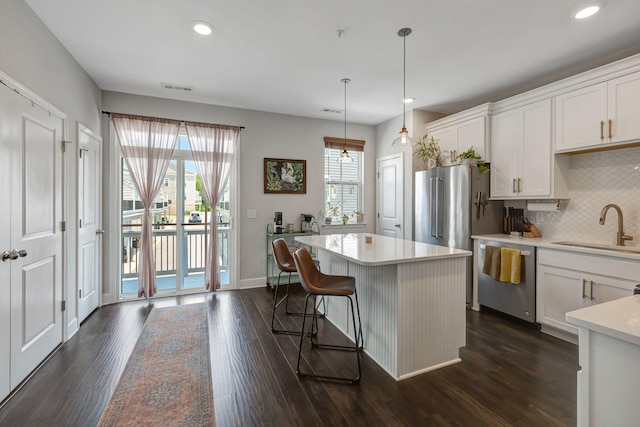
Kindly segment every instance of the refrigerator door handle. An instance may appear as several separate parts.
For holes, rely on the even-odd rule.
[[[440,188],[442,184],[443,186],[444,181],[442,178],[438,177],[434,179],[435,187],[435,203],[431,203],[434,208],[435,212],[433,216],[435,223],[435,235],[432,231],[432,236],[437,238],[441,236],[440,232],[441,210],[440,201],[441,193]]]
[[[429,190],[429,200],[430,218],[429,225],[430,229],[429,231],[432,237],[437,237],[436,213],[436,209],[434,201],[435,197],[434,197],[437,190],[434,189],[435,178],[432,177],[428,180],[430,181]]]

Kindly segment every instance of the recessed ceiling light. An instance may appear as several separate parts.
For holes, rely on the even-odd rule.
[[[584,8],[580,10],[574,15],[575,19],[584,19],[592,16],[598,12],[600,8],[600,7],[596,5],[592,5]]]
[[[192,22],[192,26],[193,30],[199,34],[204,35],[209,35],[212,33],[213,29],[212,25],[204,21],[197,20],[199,21],[194,21]]]
[[[409,103],[413,103],[416,99],[415,97],[408,97],[404,99],[403,102],[407,104]]]

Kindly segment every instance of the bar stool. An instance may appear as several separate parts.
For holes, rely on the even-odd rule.
[[[293,254],[294,261],[303,287],[307,292],[304,313],[306,313],[309,299],[312,296],[314,308],[317,296],[335,296],[348,298],[350,303],[355,341],[354,346],[346,346],[323,344],[314,341],[313,335],[317,335],[317,324],[314,310],[311,328],[310,340],[313,347],[337,350],[354,351],[356,355],[358,370],[357,376],[353,378],[319,375],[304,373],[300,371],[300,362],[302,346],[305,334],[305,326],[306,316],[304,316],[301,330],[296,373],[300,376],[329,380],[346,381],[356,384],[360,382],[361,376],[361,369],[359,353],[362,336],[361,328],[356,326],[354,306],[352,296],[355,297],[359,326],[361,321],[354,277],[322,274],[316,267],[307,249],[302,247]],[[313,330],[315,325],[316,331]]]
[[[299,335],[298,331],[279,330],[275,329],[274,324],[276,308],[285,301],[285,313],[288,315],[296,315],[301,316],[303,312],[290,312],[288,308],[289,292],[292,273],[296,273],[297,271],[295,263],[284,238],[280,238],[272,241],[272,248],[274,257],[277,265],[280,271],[276,285],[274,297],[274,301],[271,324],[271,330],[273,333],[277,333],[293,335]],[[285,295],[278,302],[278,292],[282,273],[288,273],[289,276]],[[315,260],[312,260],[315,266],[319,269],[319,261]]]

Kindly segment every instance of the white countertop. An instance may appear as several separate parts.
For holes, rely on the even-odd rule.
[[[640,345],[640,295],[633,295],[566,313],[566,320],[575,325],[582,327],[626,341],[636,345]]]
[[[544,237],[534,238],[530,238],[519,236],[513,236],[506,234],[489,234],[487,235],[471,235],[472,239],[481,240],[485,240],[533,246],[537,247],[582,253],[609,256],[618,258],[622,258],[640,261],[640,252],[633,253],[631,252],[623,252],[612,250],[563,245],[558,244],[555,242],[574,241],[579,239],[568,239]],[[601,242],[592,242],[580,239],[581,243],[597,245],[598,246],[614,248],[621,248],[614,245],[608,245]],[[631,249],[638,250],[638,246],[627,246]]]
[[[473,252],[418,242],[367,233],[350,233],[346,234],[312,235],[295,237],[296,241],[312,247],[329,251],[336,255],[362,265],[380,265],[395,264],[456,257],[471,256]],[[372,243],[365,243],[365,236],[372,236]]]

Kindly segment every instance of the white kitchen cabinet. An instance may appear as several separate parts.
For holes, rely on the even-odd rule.
[[[623,259],[555,250],[539,249],[536,283],[536,319],[538,323],[550,326],[574,334],[578,334],[578,328],[568,323],[565,318],[566,313],[578,309],[632,295],[635,285],[639,283],[640,275],[640,266],[638,262]]]
[[[563,198],[567,197],[565,180],[555,180],[557,159],[552,154],[551,100],[547,99],[499,113],[491,118],[491,148],[492,156],[491,197],[495,199],[553,198]]]
[[[452,165],[457,163],[456,156],[472,147],[485,161],[489,161],[489,151],[486,147],[488,143],[488,119],[487,119],[489,103],[481,106],[426,124],[425,128],[428,135],[434,137],[439,143],[442,153],[444,166]]]
[[[572,91],[555,97],[556,143],[556,152],[571,152],[583,149],[596,149],[606,147],[606,144],[614,144],[631,142],[640,139],[640,122],[637,118],[637,113],[640,109],[640,71]]]

